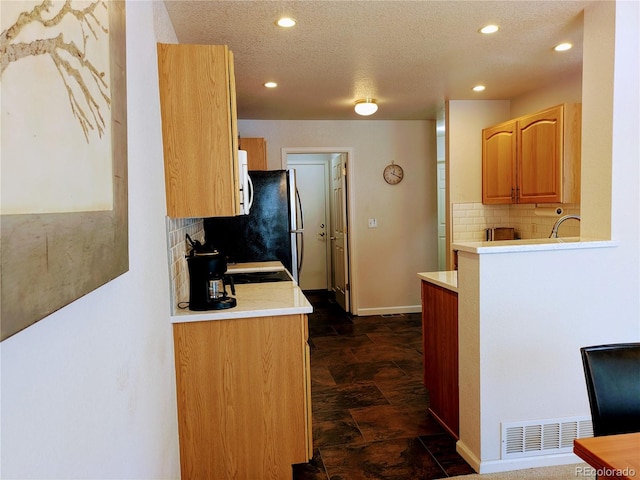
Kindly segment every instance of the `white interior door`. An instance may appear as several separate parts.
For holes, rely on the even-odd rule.
[[[332,287],[335,293],[336,302],[346,311],[350,311],[349,278],[348,243],[347,238],[348,234],[347,207],[346,196],[347,154],[343,153],[332,159],[331,166],[332,175],[331,180],[332,193],[331,208],[331,236],[332,280]]]
[[[295,169],[297,185],[301,201],[304,218],[304,256],[298,284],[304,290],[328,290],[328,209],[328,201],[327,196],[329,181],[328,165],[326,161],[311,161],[304,159],[298,161],[290,155],[287,160],[287,167]]]
[[[437,162],[437,186],[438,230],[438,264],[439,270],[445,270],[446,264],[446,215],[445,211],[446,205],[446,185],[445,162]]]

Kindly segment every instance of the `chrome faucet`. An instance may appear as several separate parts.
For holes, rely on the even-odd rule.
[[[567,215],[560,217],[555,223],[550,234],[549,238],[557,238],[558,234],[558,230],[561,224],[565,221],[571,219],[575,219],[579,221],[580,221],[580,216],[576,215]]]

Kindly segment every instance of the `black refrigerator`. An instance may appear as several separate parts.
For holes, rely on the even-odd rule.
[[[280,261],[298,283],[303,259],[303,222],[302,207],[296,186],[294,169],[287,170],[249,171],[250,182],[253,192],[249,214],[233,217],[204,218],[205,243],[209,247],[214,248],[227,257],[228,263],[236,263],[266,261]]]

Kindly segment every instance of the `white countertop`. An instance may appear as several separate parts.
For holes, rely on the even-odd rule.
[[[177,308],[171,318],[172,323],[221,320],[247,318],[266,316],[274,316],[311,313],[313,309],[311,305],[296,282],[292,281],[270,282],[235,285],[237,305],[232,308],[222,310],[198,311],[192,311],[187,308],[183,309]],[[254,263],[235,264],[232,268],[228,268],[228,272],[253,272],[281,270],[285,269],[280,262],[260,262]]]
[[[278,261],[268,261],[266,262],[256,262],[234,263],[229,263],[227,266],[227,273],[240,273],[263,272],[268,272],[281,271],[285,269],[282,263]]]
[[[457,293],[457,271],[439,271],[435,272],[421,272],[416,275],[422,280],[442,287],[449,290],[453,291]]]
[[[614,247],[618,245],[618,242],[609,240],[585,239],[578,237],[563,237],[559,238],[529,239],[494,241],[472,242],[456,242],[452,245],[452,249],[455,250],[480,254],[503,253],[562,250],[599,248]]]

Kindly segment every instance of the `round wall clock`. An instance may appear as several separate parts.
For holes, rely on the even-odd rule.
[[[386,166],[383,171],[383,178],[388,184],[393,185],[400,183],[403,179],[404,173],[402,167],[393,162]]]

